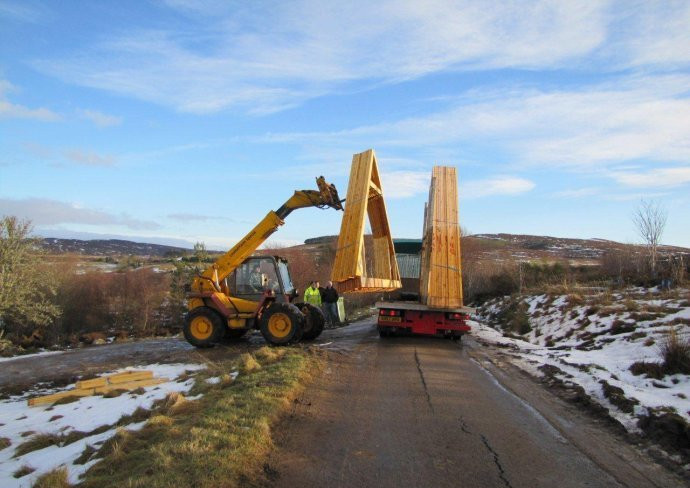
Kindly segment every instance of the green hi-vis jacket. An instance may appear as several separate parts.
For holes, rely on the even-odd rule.
[[[317,306],[321,306],[321,296],[319,290],[310,286],[305,290],[304,295],[304,302]]]

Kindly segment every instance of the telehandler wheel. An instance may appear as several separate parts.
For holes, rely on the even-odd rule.
[[[212,347],[213,344],[219,342],[224,335],[226,326],[220,315],[212,309],[207,307],[199,307],[187,313],[183,329],[184,336],[189,343],[199,348],[203,348]]]
[[[294,305],[301,311],[305,318],[304,328],[302,338],[303,341],[316,339],[323,331],[325,324],[325,317],[322,310],[312,304],[304,303],[298,303]]]
[[[260,329],[263,336],[268,343],[276,345],[284,345],[293,342],[299,341],[302,337],[305,319],[301,311],[293,305],[288,303],[277,303],[273,302],[263,314],[261,318]]]

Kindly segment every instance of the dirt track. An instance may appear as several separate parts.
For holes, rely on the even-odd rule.
[[[183,339],[177,338],[164,338],[86,347],[50,355],[21,357],[0,363],[0,391],[5,390],[19,392],[40,382],[54,383],[59,385],[73,382],[77,379],[124,367],[156,363],[200,363],[230,355],[236,355],[252,347],[252,341],[244,341],[228,346],[220,346],[206,350],[197,350]]]
[[[534,407],[508,390],[484,367],[483,348],[471,340],[463,347],[449,341],[430,338],[378,338],[372,323],[340,331],[349,335],[339,338],[335,333],[333,347],[338,349],[324,374],[298,400],[291,415],[278,428],[278,447],[267,468],[277,487],[387,487],[420,486],[477,487],[545,487],[684,486],[683,482],[645,459],[631,447],[623,444],[586,415],[582,415],[518,373],[505,369],[501,381],[521,391],[519,395],[536,403]],[[359,342],[348,351],[338,340],[351,344],[358,338]]]

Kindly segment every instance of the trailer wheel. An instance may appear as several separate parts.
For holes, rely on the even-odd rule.
[[[304,323],[304,316],[300,310],[294,305],[286,303],[277,303],[273,302],[263,314],[261,318],[260,329],[262,334],[267,342],[274,345],[283,345],[298,341],[302,338]]]
[[[298,303],[294,305],[301,311],[305,318],[302,339],[304,341],[316,339],[323,331],[325,324],[325,317],[322,310],[312,304],[304,303]]]
[[[201,348],[211,347],[223,337],[225,326],[224,322],[218,313],[212,309],[207,307],[199,307],[187,313],[183,329],[183,333],[187,341],[196,347]]]

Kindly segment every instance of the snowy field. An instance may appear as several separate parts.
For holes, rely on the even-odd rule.
[[[587,394],[609,410],[610,414],[631,432],[639,432],[638,419],[651,413],[673,412],[690,422],[690,374],[668,374],[659,379],[651,378],[644,374],[633,375],[629,366],[639,361],[661,363],[661,347],[668,338],[670,328],[674,328],[681,340],[690,338],[690,290],[681,290],[668,295],[657,290],[636,288],[618,292],[602,292],[589,295],[543,295],[523,296],[517,302],[508,298],[494,300],[484,305],[478,312],[480,322],[473,324],[473,334],[483,341],[502,345],[517,365],[537,376],[542,376],[545,365],[554,367],[558,378],[581,386]],[[512,302],[514,310],[520,310],[528,317],[528,325],[506,333],[500,326],[501,314]],[[622,391],[623,395],[610,395],[612,391]]]
[[[129,392],[113,398],[101,396],[88,396],[71,403],[53,406],[48,404],[30,407],[27,403],[28,394],[0,401],[0,477],[0,488],[30,487],[37,477],[62,465],[68,467],[70,483],[77,483],[80,476],[98,460],[91,459],[82,464],[75,463],[88,446],[97,449],[106,441],[116,434],[118,428],[133,430],[140,429],[146,422],[129,423],[120,427],[114,426],[119,420],[134,413],[138,409],[150,409],[155,401],[163,399],[171,392],[187,393],[195,383],[193,378],[175,380],[183,374],[201,369],[206,366],[195,364],[152,364],[144,367],[123,369],[106,373],[104,375],[131,371],[148,370],[153,372],[155,378],[167,378],[171,381],[144,388],[144,393]],[[79,440],[70,443],[66,441],[19,455],[17,449],[20,445],[47,433],[65,438],[71,434]],[[72,389],[75,385],[64,388],[30,392],[32,396],[47,394]]]

